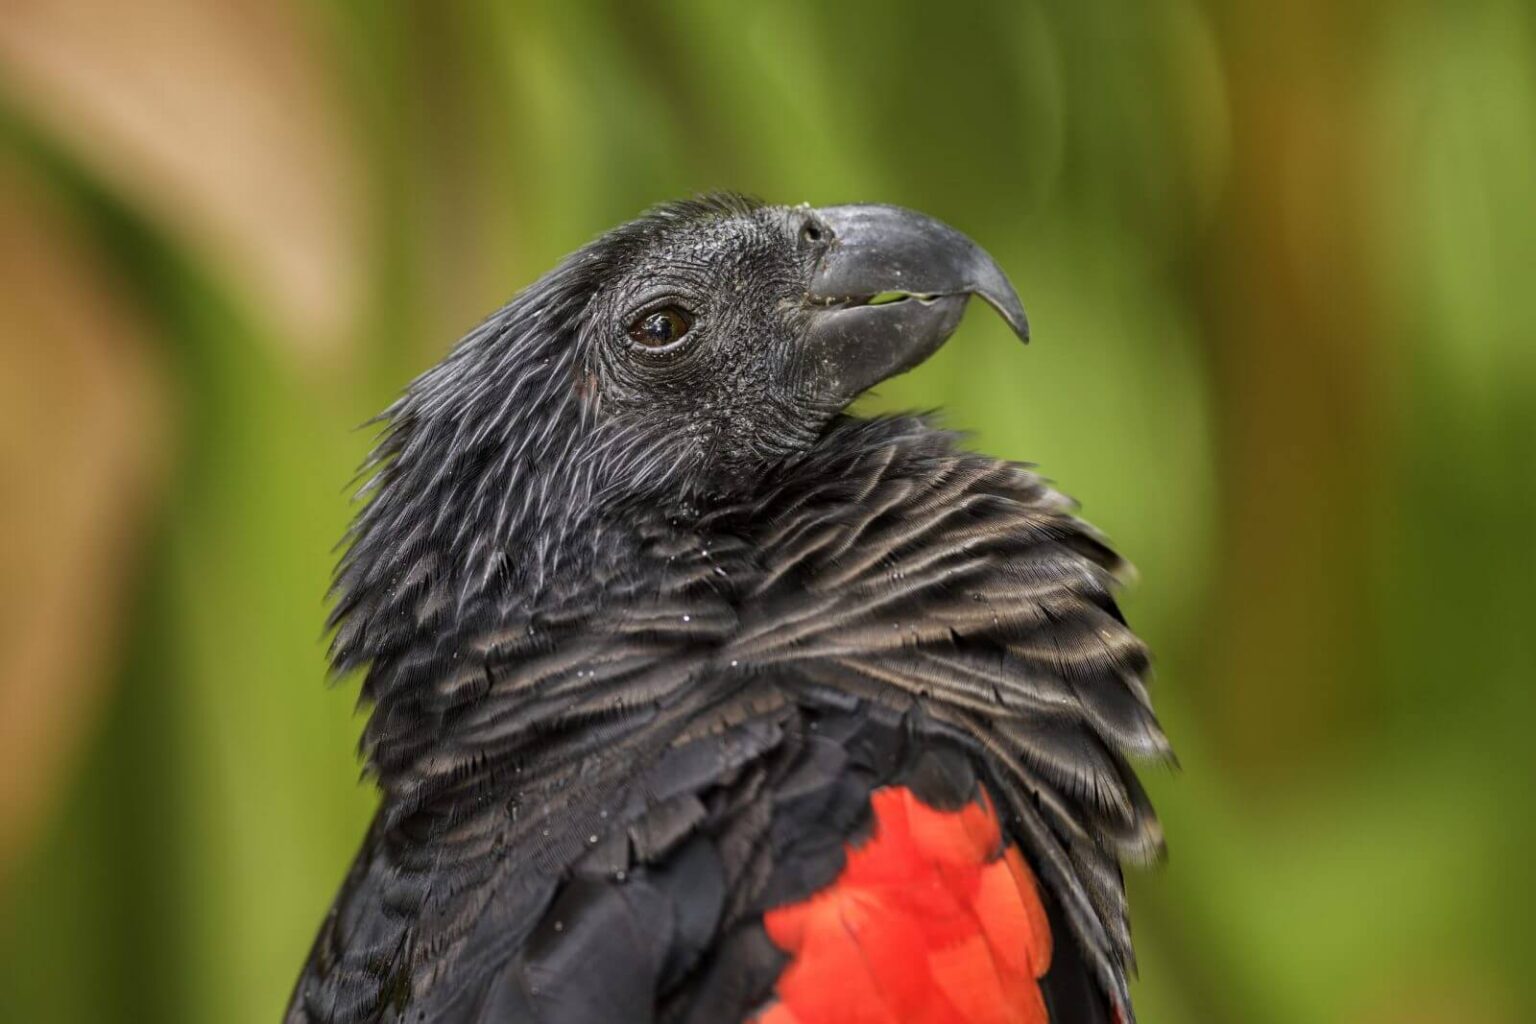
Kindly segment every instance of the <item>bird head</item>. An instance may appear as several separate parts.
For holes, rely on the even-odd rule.
[[[654,467],[666,483],[659,494],[643,472],[615,482],[648,496],[705,499],[748,491],[770,468],[814,445],[828,421],[866,389],[923,361],[956,330],[969,295],[981,295],[998,308],[1022,337],[1028,332],[1020,301],[993,259],[964,235],[924,215],[892,206],[778,207],[719,201],[669,207],[597,243],[613,259],[586,308],[577,345],[582,352],[580,389],[602,430],[639,439],[646,450],[665,451]]]
[[[611,523],[637,507],[681,518],[716,503],[748,497],[770,474],[816,448],[831,421],[860,393],[926,359],[955,331],[970,296],[981,296],[1026,340],[1027,324],[1019,298],[992,257],[960,232],[920,213],[885,205],[773,207],[731,195],[662,206],[576,251],[472,332],[439,364],[418,378],[383,416],[388,425],[372,460],[372,498],[357,522],[339,580],[338,622],[370,586],[427,576],[456,579],[462,597],[508,581],[525,589],[540,587],[559,565],[616,539]]]

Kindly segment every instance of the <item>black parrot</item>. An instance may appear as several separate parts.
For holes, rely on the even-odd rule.
[[[981,296],[1026,338],[1025,312],[999,266],[967,237],[926,216],[890,206],[786,207],[718,195],[661,207],[578,250],[471,333],[383,414],[387,427],[364,472],[372,477],[335,582],[333,662],[339,671],[366,668],[364,750],[383,802],[297,982],[287,1022],[604,1022],[1033,1024],[1132,1020],[1126,978],[1134,963],[1119,864],[1157,856],[1162,835],[1126,756],[1171,757],[1143,686],[1149,657],[1111,598],[1123,563],[1066,499],[1025,467],[963,451],[954,436],[916,417],[857,419],[843,413],[854,396],[930,356],[957,327],[970,295]]]

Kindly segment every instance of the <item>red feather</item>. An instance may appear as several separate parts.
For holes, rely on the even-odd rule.
[[[802,902],[771,910],[764,918],[769,938],[792,958],[776,985],[777,1001],[755,1018],[753,1024],[1047,1024],[1048,1016],[1038,982],[1051,964],[1052,937],[1033,877],[1017,848],[1004,845],[995,811],[985,795],[958,811],[947,812],[928,807],[906,788],[888,787],[873,794],[874,830],[867,842],[849,848],[846,866],[833,884]]]

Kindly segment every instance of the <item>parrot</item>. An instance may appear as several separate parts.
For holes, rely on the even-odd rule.
[[[332,587],[330,663],[361,678],[362,756],[380,803],[289,998],[286,1024],[600,1024],[1132,1024],[1133,949],[1122,869],[1162,857],[1163,834],[1133,764],[1174,758],[1148,698],[1151,657],[1115,602],[1130,569],[1072,501],[1027,465],[978,454],[930,414],[859,416],[848,410],[858,396],[923,362],[954,334],[971,297],[982,299],[1026,342],[1029,322],[1011,281],[983,247],[943,221],[891,204],[779,205],[724,192],[662,204],[580,247],[464,337],[383,411]]]

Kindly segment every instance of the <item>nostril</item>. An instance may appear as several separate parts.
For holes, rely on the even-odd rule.
[[[814,219],[808,219],[801,228],[801,237],[803,241],[814,244],[822,241],[826,235],[825,229]]]

